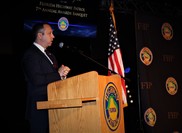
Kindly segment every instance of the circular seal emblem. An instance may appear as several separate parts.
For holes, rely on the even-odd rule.
[[[106,121],[107,124],[109,128],[113,131],[114,131],[118,128],[120,121],[120,101],[119,101],[120,99],[117,88],[116,87],[111,81],[110,83],[108,83],[105,89],[103,100],[104,104],[104,113]]]
[[[140,59],[146,66],[147,64],[147,66],[151,64],[153,60],[153,55],[151,51],[148,47],[145,47],[141,49],[140,54]]]
[[[161,32],[163,37],[167,40],[171,40],[173,36],[173,31],[172,26],[168,23],[164,23],[161,28]]]
[[[169,77],[168,79],[167,77],[166,84],[166,88],[167,92],[171,95],[175,95],[176,94],[178,90],[178,86],[177,82],[173,77]]]
[[[144,115],[144,119],[147,124],[152,127],[154,126],[156,122],[156,117],[157,119],[155,111],[151,108],[149,108],[145,111]]]
[[[63,17],[61,17],[58,21],[58,28],[62,31],[68,30],[67,29],[69,25],[69,22],[67,18]]]

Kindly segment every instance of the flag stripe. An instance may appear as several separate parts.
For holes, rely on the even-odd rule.
[[[123,69],[121,56],[120,51],[120,49],[116,49],[114,53],[109,57],[109,69],[110,69],[116,72],[117,73],[122,74],[123,78],[124,76],[124,72],[123,74],[124,69]]]

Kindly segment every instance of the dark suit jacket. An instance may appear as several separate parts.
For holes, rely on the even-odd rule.
[[[46,110],[37,110],[36,106],[36,102],[39,101],[46,101],[47,99],[47,85],[52,82],[59,80],[60,80],[60,77],[58,72],[53,66],[48,59],[36,46],[32,45],[24,54],[24,55],[22,59],[22,65],[25,77],[25,79],[27,83],[27,100],[26,113],[26,117],[30,122],[31,127],[33,131],[31,132],[35,133],[39,132],[40,133],[44,133],[48,132],[44,129],[48,127],[48,111]]]

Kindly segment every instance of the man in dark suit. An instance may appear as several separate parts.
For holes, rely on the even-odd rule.
[[[59,80],[60,80],[66,77],[70,70],[70,68],[66,66],[62,65],[62,66],[58,68],[55,56],[51,53],[47,55],[45,51],[47,48],[51,46],[54,38],[53,31],[51,27],[48,23],[39,23],[35,25],[34,26],[32,30],[33,31],[33,35],[35,38],[33,43],[30,47],[30,48],[26,50],[22,59],[22,66],[25,77],[25,79],[27,83],[27,100],[26,113],[26,117],[29,122],[30,126],[30,133],[49,133],[48,111],[49,110],[37,110],[36,105],[37,101],[46,101],[47,99],[47,85],[52,82]]]

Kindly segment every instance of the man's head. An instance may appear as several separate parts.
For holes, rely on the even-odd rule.
[[[34,25],[32,29],[33,37],[34,37],[34,41],[43,47],[46,48],[52,45],[53,40],[55,37],[53,34],[53,30],[50,25],[51,24],[45,23],[38,23]]]

